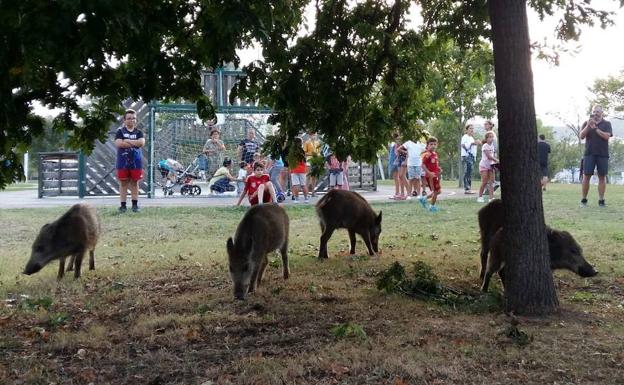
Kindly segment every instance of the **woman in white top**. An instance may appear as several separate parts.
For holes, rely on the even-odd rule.
[[[490,194],[489,199],[493,199],[493,191],[494,193],[493,185],[495,169],[493,167],[494,164],[498,164],[499,161],[496,157],[495,148],[493,144],[495,135],[493,131],[488,131],[485,135],[485,142],[482,146],[482,157],[479,165],[479,169],[481,177],[481,185],[479,191],[479,196],[477,199],[478,202],[484,202],[483,194],[485,187],[489,185]]]

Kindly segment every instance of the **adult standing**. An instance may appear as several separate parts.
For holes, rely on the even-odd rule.
[[[541,134],[540,133],[538,141],[538,156],[541,178],[541,186],[543,191],[546,191],[546,186],[549,180],[548,163],[548,158],[551,151],[551,147],[545,140],[545,135]]]
[[[138,181],[143,178],[142,148],[145,144],[144,134],[137,127],[137,122],[136,111],[129,109],[124,112],[124,125],[116,131],[115,144],[117,148],[117,157],[116,164],[117,174],[120,184],[120,203],[119,212],[124,214],[127,210],[126,204],[128,187],[131,190],[132,212],[139,212],[138,199]]]
[[[306,159],[306,167],[308,174],[310,171],[311,164],[310,159],[315,156],[320,154],[321,144],[320,140],[318,140],[316,132],[311,131],[309,134],[308,139],[304,142],[303,147]],[[308,183],[308,189],[312,196],[316,196],[315,190],[317,183],[317,178],[313,175],[309,175]]]
[[[210,138],[206,142],[203,148],[203,152],[206,156],[208,165],[207,163],[206,174],[209,175],[213,175],[223,162],[222,157],[225,150],[224,142],[220,138],[220,132],[217,128],[213,128],[210,132]]]
[[[463,178],[464,190],[464,194],[475,194],[471,189],[472,174],[473,166],[475,162],[477,154],[477,146],[482,143],[478,140],[474,140],[474,129],[472,125],[468,124],[465,128],[465,132],[461,139],[461,156],[464,174]]]
[[[257,151],[258,153],[259,145],[255,138],[255,133],[254,129],[248,129],[247,133],[246,138],[239,143],[237,150],[237,156],[239,156],[241,160],[250,165],[253,161],[253,156]]]
[[[601,208],[606,206],[604,197],[606,188],[606,176],[608,172],[608,161],[609,157],[608,146],[609,139],[612,135],[612,127],[610,122],[603,119],[603,110],[601,106],[597,105],[593,107],[591,116],[589,120],[583,124],[580,134],[580,138],[585,140],[585,150],[583,160],[583,170],[582,193],[581,207],[587,207],[587,197],[589,190],[589,185],[590,179],[596,169],[598,175],[598,189],[599,199],[598,204]]]
[[[397,177],[398,173],[397,156],[397,147],[400,146],[398,133],[393,133],[392,137],[393,141],[388,145],[388,177],[393,179],[395,187],[395,194],[389,198],[391,199],[395,199],[395,197],[399,196],[400,190],[399,183]]]

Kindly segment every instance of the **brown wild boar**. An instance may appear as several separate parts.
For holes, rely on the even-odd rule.
[[[337,190],[335,189],[330,191],[316,203],[316,210],[320,220],[321,232],[320,244],[318,258],[328,258],[327,247],[327,243],[334,231],[340,228],[345,228],[348,230],[350,242],[350,254],[355,254],[356,233],[361,235],[370,255],[374,255],[379,251],[378,246],[379,236],[381,232],[382,212],[377,215],[366,200],[357,193],[344,190]]]
[[[229,262],[229,270],[234,286],[234,295],[236,299],[243,300],[248,292],[252,294],[260,284],[263,274],[268,263],[267,254],[279,249],[281,254],[284,280],[289,278],[288,251],[289,219],[284,209],[276,204],[272,203],[252,206],[246,213],[237,227],[234,240],[230,236],[226,244]]]
[[[79,279],[81,272],[81,265],[84,254],[89,250],[89,270],[95,270],[94,252],[101,230],[101,226],[95,208],[87,204],[80,203],[73,206],[57,220],[42,227],[32,246],[31,256],[23,273],[29,275],[37,272],[54,259],[60,259],[59,269],[57,278],[61,279],[64,275],[65,258],[70,256],[68,271],[74,268],[74,277]]]
[[[495,199],[479,211],[479,223],[481,232],[482,244],[481,258],[482,262],[485,254],[486,263],[482,268],[483,281],[481,291],[487,292],[492,274],[498,272],[504,285],[505,278],[504,269],[505,258],[502,237],[502,202]],[[547,237],[549,249],[551,269],[566,269],[575,273],[582,277],[593,277],[598,273],[584,258],[581,246],[577,243],[570,233],[553,229],[546,226]],[[484,239],[489,240],[488,247],[483,249]],[[498,229],[493,229],[493,223],[500,223],[501,225]],[[484,222],[491,218],[490,224]],[[488,230],[495,233],[487,233]]]

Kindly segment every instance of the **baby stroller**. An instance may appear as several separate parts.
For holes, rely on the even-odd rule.
[[[182,164],[172,159],[165,159],[158,162],[158,168],[163,178],[162,188],[164,196],[171,196],[175,192],[179,192],[181,195],[196,196],[201,194],[201,187],[193,182],[200,177],[190,171],[194,165],[192,162],[185,170]]]

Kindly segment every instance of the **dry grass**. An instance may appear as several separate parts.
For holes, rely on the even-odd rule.
[[[346,232],[337,232],[329,243],[330,260],[321,263],[316,260],[319,230],[311,207],[291,207],[291,280],[282,280],[279,258],[267,268],[262,288],[246,302],[233,301],[226,264],[224,241],[234,230],[244,211],[233,209],[150,209],[138,216],[116,216],[111,209],[100,211],[106,231],[96,254],[97,271],[86,271],[78,282],[69,277],[57,284],[55,278],[56,264],[29,278],[19,275],[35,232],[45,221],[55,218],[63,210],[7,210],[0,212],[0,221],[13,224],[2,234],[1,298],[13,300],[0,304],[0,384],[205,384],[346,384],[623,384],[624,374],[624,268],[621,251],[624,190],[610,187],[609,209],[576,209],[576,186],[553,186],[545,197],[547,220],[553,227],[569,229],[584,247],[585,255],[602,272],[596,279],[586,280],[564,271],[554,274],[563,310],[554,316],[536,319],[520,318],[518,328],[530,338],[525,346],[506,336],[511,323],[500,311],[488,312],[478,307],[459,309],[383,293],[375,289],[376,275],[397,259],[408,268],[417,259],[429,263],[445,284],[469,293],[478,289],[478,233],[474,215],[479,206],[474,201],[443,201],[443,211],[432,217],[411,202],[375,205],[384,211],[383,255],[379,258],[343,255],[348,249]],[[364,335],[339,335],[332,328],[349,323],[362,328]],[[46,310],[46,297],[52,303]]]

